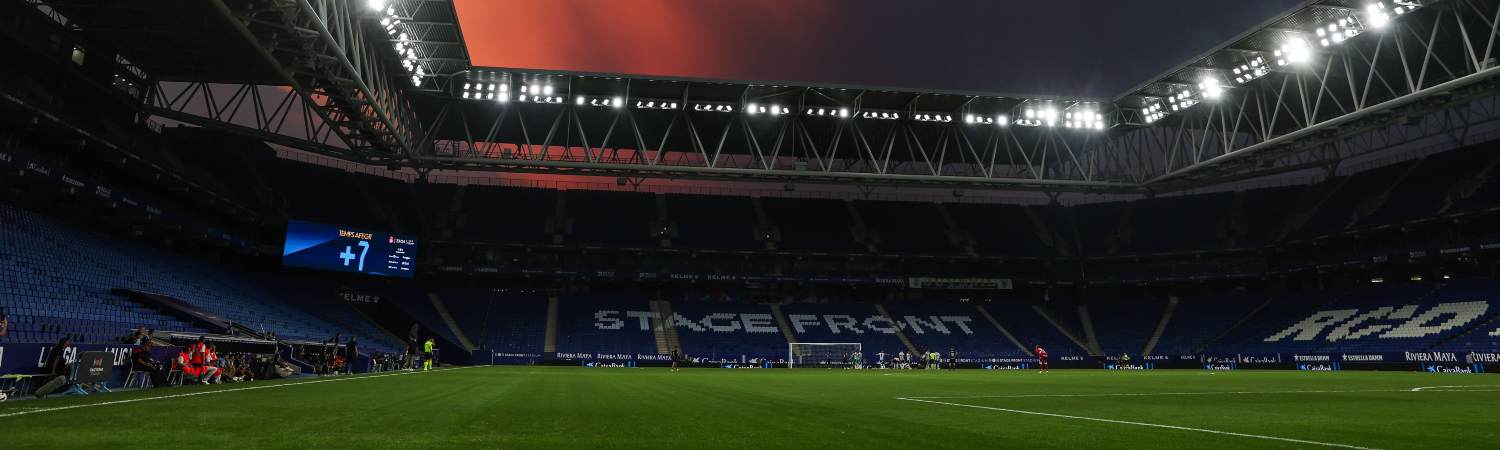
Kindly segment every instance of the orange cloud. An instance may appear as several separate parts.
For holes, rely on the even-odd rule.
[[[455,0],[473,64],[487,66],[734,79],[810,78],[810,74],[798,69],[798,62],[820,49],[818,35],[837,25],[828,0]]]

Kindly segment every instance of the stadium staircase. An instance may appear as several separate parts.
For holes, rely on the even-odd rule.
[[[917,353],[918,349],[900,328],[902,327],[895,327],[895,335],[906,348],[912,353]],[[882,304],[875,304],[874,307],[879,314],[891,323],[900,324],[888,311]]]
[[[675,350],[681,350],[681,344],[677,332],[675,316],[669,301],[654,300],[649,302],[651,310],[654,316],[653,325],[657,350],[659,354],[669,354]]]
[[[1241,238],[1245,236],[1248,226],[1248,221],[1245,214],[1245,191],[1234,191],[1228,215],[1219,223],[1218,235],[1220,242],[1220,248],[1236,248],[1242,243]]]
[[[1157,326],[1141,352],[1142,356],[1151,356],[1158,342],[1166,330],[1176,308],[1180,300],[1175,295],[1168,298],[1168,303]]]
[[[546,324],[544,336],[543,352],[550,353],[555,353],[557,350],[558,318],[559,314],[559,297],[555,294],[549,294],[546,312]]]
[[[262,170],[261,165],[253,162],[245,152],[226,152],[232,155],[242,163],[241,167],[248,172],[249,176],[253,181],[253,185],[251,187],[256,198],[264,204],[269,205],[275,204],[275,193]]]
[[[380,333],[391,340],[390,342],[404,342],[405,340],[396,333],[384,326],[379,326],[380,323],[366,311],[357,307],[348,308],[359,318],[363,320],[363,324],[372,325],[362,328],[367,328],[367,333]]]
[[[780,240],[780,235],[775,225],[771,223],[765,211],[764,203],[760,197],[753,197],[751,200],[756,219],[755,236],[757,240],[762,240],[765,248],[772,251],[777,250],[776,242]]]
[[[955,247],[960,249],[965,256],[978,257],[977,243],[973,235],[959,226],[944,203],[936,203],[935,206],[938,212],[939,216],[943,221],[945,232],[949,242]]]
[[[1099,355],[1103,354],[1102,348],[1097,337],[1087,306],[1079,303],[1076,307],[1083,330],[1085,339],[1088,346],[1088,351],[1093,355]]]
[[[845,199],[842,203],[850,219],[850,227],[849,232],[854,242],[864,246],[867,251],[871,253],[876,253],[880,252],[879,245],[882,242],[881,237],[878,232],[867,226],[863,217],[857,209],[853,201]]]
[[[449,240],[453,239],[458,230],[465,229],[469,218],[463,207],[467,186],[463,185],[455,185],[453,197],[451,198],[449,208],[445,211],[437,218],[437,222],[441,230],[440,235],[441,239]]]
[[[1495,328],[1500,322],[1500,312],[1491,312],[1490,316],[1476,321],[1476,324],[1461,332],[1452,335],[1436,342],[1424,349],[1426,351],[1432,351],[1441,349],[1450,344],[1473,338],[1496,337],[1500,337],[1500,329]]]
[[[989,311],[981,305],[975,305],[978,311],[988,322],[999,330],[1002,335],[1025,354],[1031,356],[1035,356],[1029,348],[1018,340],[1012,333],[991,315]]]
[[[1302,196],[1297,205],[1290,209],[1293,212],[1284,219],[1279,230],[1270,236],[1269,241],[1280,241],[1291,235],[1309,222],[1319,210],[1321,206],[1333,196],[1351,177],[1331,177],[1329,179],[1307,190]]]
[[[438,205],[430,205],[420,199],[417,191],[419,187],[417,183],[405,183],[403,192],[416,214],[415,221],[420,230],[422,236],[437,236],[436,230],[432,212],[429,208],[435,207]],[[426,182],[424,180],[421,184],[425,186]]]
[[[1232,325],[1226,328],[1212,338],[1202,343],[1195,348],[1192,353],[1201,353],[1208,348],[1224,338],[1230,335],[1258,316],[1261,312],[1271,305],[1275,300],[1275,296],[1269,296],[1266,300]]]
[[[798,341],[794,332],[787,320],[783,312],[780,304],[771,304],[770,308],[777,323],[779,328],[782,332],[788,343],[797,343]]]
[[[1361,224],[1359,222],[1378,212],[1391,196],[1392,192],[1402,185],[1405,180],[1425,164],[1427,160],[1414,164],[1412,164],[1393,180],[1377,195],[1370,196],[1363,200],[1355,209],[1353,215],[1344,229],[1350,229]]]
[[[1043,308],[1037,304],[1030,307],[1045,321],[1053,327],[1062,335],[1086,352],[1093,356],[1097,356],[1086,342],[1081,339],[1074,333],[1065,327]]]
[[[450,330],[452,334],[467,351],[471,353],[479,349],[466,335],[456,322],[436,292],[429,292],[427,295],[428,299],[443,322]]]
[[[567,214],[567,198],[566,191],[554,191],[554,214],[546,220],[546,228],[552,244],[562,244],[572,232],[573,226],[572,221]]]
[[[1485,167],[1474,176],[1455,182],[1449,193],[1445,197],[1443,204],[1436,213],[1440,215],[1447,213],[1452,207],[1461,201],[1469,198],[1491,181],[1491,175],[1496,167],[1500,164],[1500,158],[1490,158]]]
[[[654,195],[655,214],[656,220],[653,227],[654,232],[658,232],[659,245],[663,248],[672,248],[672,241],[675,234],[677,226],[670,219],[670,214],[665,195],[659,194]]]
[[[1030,206],[1022,208],[1028,221],[1032,224],[1036,237],[1045,247],[1053,249],[1061,256],[1069,256],[1066,249],[1054,239],[1055,234],[1049,230],[1052,230],[1038,214]]]
[[[346,179],[344,184],[353,185],[361,198],[367,206],[369,211],[388,229],[401,233],[410,234],[413,230],[406,229],[390,206],[377,198],[370,190],[369,184],[356,174],[344,172],[339,174]]]
[[[1136,206],[1138,202],[1127,202],[1124,206],[1118,222],[1112,233],[1113,238],[1108,243],[1108,255],[1114,255],[1119,254],[1132,247],[1133,241],[1134,219]],[[1086,329],[1090,329],[1093,327],[1086,322]],[[1090,343],[1098,344],[1091,339]]]

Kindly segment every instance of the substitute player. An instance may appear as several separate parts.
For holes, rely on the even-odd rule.
[[[1035,345],[1034,352],[1038,360],[1038,364],[1040,369],[1039,373],[1047,373],[1049,368],[1048,363],[1048,356],[1046,350],[1039,345]]]

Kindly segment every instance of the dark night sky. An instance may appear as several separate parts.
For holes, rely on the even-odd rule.
[[[949,0],[456,0],[474,65],[747,80],[788,81],[1033,94],[1112,97],[1296,5],[1302,0],[1043,0],[1039,1]]]

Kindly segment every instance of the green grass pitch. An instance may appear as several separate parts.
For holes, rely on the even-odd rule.
[[[743,370],[591,369],[568,367],[474,367],[410,374],[330,378],[220,386],[204,386],[0,404],[0,445],[4,448],[306,448],[1044,448],[1494,448],[1500,444],[1500,376],[1385,372],[1204,371],[1178,370],[1141,371],[1057,370],[1050,373],[964,370],[958,371]]]

